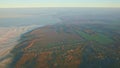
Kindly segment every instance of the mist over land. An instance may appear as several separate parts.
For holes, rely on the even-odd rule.
[[[69,18],[73,19],[71,18],[78,20],[76,19],[81,20],[97,20],[104,21],[102,20],[107,21],[107,20],[111,21],[114,21],[119,20],[120,16],[119,13],[120,9],[118,8],[2,8],[4,9],[0,9],[0,26],[17,26],[32,25],[38,25],[51,24],[63,21],[61,19],[62,16],[65,16],[66,20],[68,18],[69,20]],[[79,22],[82,23],[86,23],[84,22]],[[107,23],[109,23],[108,21]]]
[[[14,47],[14,46],[18,44],[18,41],[21,35],[33,29],[34,28],[39,27],[37,26],[33,26],[35,25],[31,26],[27,26],[15,27],[17,26],[9,27],[0,27],[0,67],[3,68],[7,65],[6,64],[10,62],[12,58],[11,59],[12,55],[10,53],[10,52]]]
[[[107,67],[112,68],[114,67],[119,68],[120,58],[120,51],[119,53],[120,48],[119,44],[120,38],[120,9],[118,8],[8,8],[2,9],[0,9],[0,67],[5,68],[3,67],[14,68],[34,68],[32,67],[39,68],[64,68],[68,67],[74,68],[72,67],[79,68],[97,68],[101,67],[103,68]],[[49,56],[50,57],[45,57],[45,56]],[[112,66],[111,64],[114,62]],[[93,66],[91,66],[92,64],[93,62]],[[107,63],[107,65],[103,64]]]

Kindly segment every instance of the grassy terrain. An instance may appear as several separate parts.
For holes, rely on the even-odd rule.
[[[109,44],[113,42],[113,40],[108,37],[101,34],[90,35],[82,31],[76,31],[80,36],[89,41],[95,41],[101,44]]]

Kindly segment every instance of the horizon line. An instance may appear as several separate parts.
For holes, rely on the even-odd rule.
[[[0,9],[16,9],[27,8],[120,8],[120,7],[8,7],[10,8],[6,7],[2,7],[2,8],[0,6]]]
[[[92,8],[90,7],[96,8],[94,7],[101,8],[120,8],[120,3],[34,3],[24,4],[20,3],[18,4],[0,4],[0,8],[39,8],[44,7],[42,8],[49,7],[47,8],[54,7],[87,7],[90,8],[88,7]]]

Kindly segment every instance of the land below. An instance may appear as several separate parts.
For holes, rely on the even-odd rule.
[[[119,44],[120,44],[119,40],[120,40],[119,32],[119,28],[120,24],[119,23],[113,24],[115,25],[108,23],[110,24],[96,23],[81,23],[75,22],[77,23],[72,23],[72,21],[69,21],[69,23],[61,23],[53,25],[50,25],[36,29],[21,36],[21,39],[19,40],[19,44],[17,44],[11,53],[14,55],[14,59],[13,59],[11,64],[10,65],[11,68],[119,68],[120,66],[120,48]]]
[[[58,8],[12,8],[0,9],[0,68],[120,68],[120,15],[120,9],[118,8],[76,8],[60,8],[56,7]],[[40,25],[44,25],[44,27],[39,27]]]

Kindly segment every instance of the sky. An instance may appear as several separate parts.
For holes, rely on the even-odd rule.
[[[120,0],[0,0],[0,8],[11,8],[26,7],[120,7]]]

